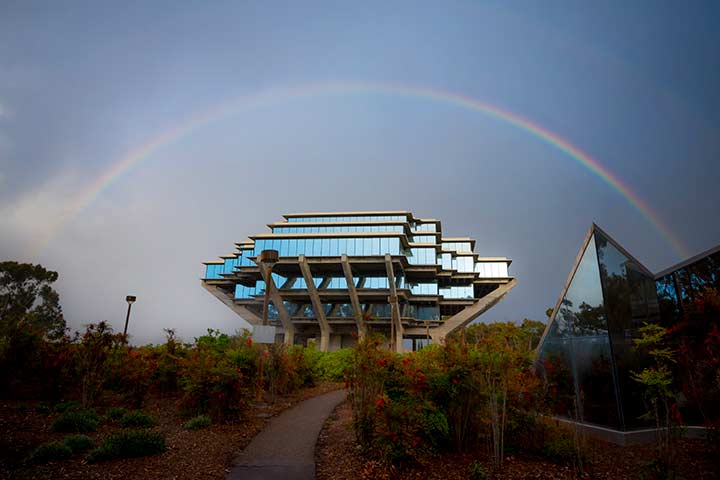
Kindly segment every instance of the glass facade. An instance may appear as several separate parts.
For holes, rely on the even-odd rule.
[[[351,233],[362,232],[366,233],[379,232],[387,232],[404,233],[405,229],[403,225],[345,225],[341,226],[307,226],[273,227],[273,233],[285,234],[300,233]]]
[[[387,254],[400,255],[400,237],[352,238],[308,238],[286,239],[258,239],[255,243],[255,251],[260,252],[264,250],[277,250],[280,257],[293,257],[302,254],[309,257],[318,256],[339,256],[344,253],[350,256],[381,256]]]
[[[436,232],[436,225],[435,223],[431,223],[419,224],[415,224],[411,225],[411,229],[415,231],[424,232]]]
[[[360,288],[371,289],[389,289],[389,282],[387,277],[365,277]]]
[[[438,287],[437,282],[428,282],[424,283],[408,283],[407,286],[410,290],[413,295],[438,295]]]
[[[288,222],[349,222],[372,221],[407,221],[407,215],[383,215],[380,214],[376,215],[364,215],[342,216],[303,217],[294,217],[288,218]]]
[[[442,250],[447,251],[466,252],[470,252],[472,251],[470,242],[442,242]]]
[[[474,290],[472,285],[467,285],[463,286],[451,286],[443,287],[439,288],[439,294],[448,299],[472,299],[474,296]]]
[[[436,237],[433,235],[414,235],[411,239],[410,241],[414,243],[424,243],[435,244],[436,242]]]
[[[509,277],[508,271],[508,267],[507,262],[478,262],[475,266],[475,272],[478,273],[481,278],[505,278]]]
[[[218,279],[223,278],[224,264],[207,264],[206,267],[205,277],[203,278],[210,279]]]
[[[424,306],[412,304],[407,304],[402,316],[406,317],[415,318],[419,320],[440,320],[440,311],[438,306]]]
[[[411,248],[408,257],[408,263],[416,265],[436,265],[436,252],[435,248]]]
[[[460,256],[453,258],[453,270],[457,270],[458,272],[467,273],[472,273],[474,270],[474,260],[472,256]]]
[[[659,302],[659,309],[663,325],[668,326],[674,324],[681,316],[688,305],[692,305],[702,294],[707,289],[720,292],[720,249],[715,250],[702,257],[671,272],[661,275],[656,281],[656,290]]]
[[[631,371],[640,370],[643,360],[637,356],[633,343],[643,323],[657,321],[658,310],[653,278],[646,269],[622,252],[620,248],[599,231],[594,229],[561,302],[550,323],[539,351],[539,363],[555,393],[554,406],[556,414],[585,422],[623,430],[644,427],[639,417],[645,411],[637,384],[631,377]]]

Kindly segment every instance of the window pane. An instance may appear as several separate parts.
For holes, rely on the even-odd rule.
[[[384,238],[380,239],[380,252],[378,252],[382,255],[389,253],[390,253],[389,244],[389,239],[387,238]]]
[[[390,253],[394,255],[399,255],[400,251],[400,240],[397,238],[393,238],[391,244],[391,251]]]

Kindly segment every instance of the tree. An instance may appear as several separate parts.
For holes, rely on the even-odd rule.
[[[649,405],[649,409],[641,418],[655,420],[656,434],[656,458],[653,465],[657,474],[663,478],[674,477],[675,462],[674,457],[677,441],[681,434],[682,419],[677,405],[674,400],[676,396],[673,387],[672,365],[675,361],[672,351],[667,344],[667,330],[658,325],[645,323],[639,330],[641,337],[634,340],[635,346],[651,358],[651,365],[638,372],[631,372],[632,378],[642,386],[645,399]]]
[[[50,285],[57,280],[58,276],[57,272],[46,270],[43,266],[10,261],[0,262],[0,340],[4,345],[13,339],[20,329],[31,329],[43,336],[52,339],[60,338],[64,333],[66,326],[59,302],[59,295]]]
[[[59,295],[50,285],[58,279],[58,274],[41,266],[11,261],[0,262],[0,390],[7,388],[11,389],[18,380],[25,376],[20,373],[32,371],[40,360],[37,353],[45,340],[58,340],[64,336],[66,325],[59,302]]]

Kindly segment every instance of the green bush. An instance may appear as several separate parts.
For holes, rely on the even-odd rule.
[[[35,409],[36,413],[43,415],[45,415],[49,414],[51,410],[49,406],[41,403],[37,405]]]
[[[321,354],[317,360],[317,375],[319,379],[338,382],[344,380],[347,373],[353,364],[354,353],[353,349],[345,348],[331,352],[320,352]]]
[[[155,419],[141,410],[133,410],[125,413],[120,419],[120,423],[124,428],[133,427],[145,428],[155,425]]]
[[[543,451],[543,454],[549,459],[557,463],[568,464],[573,463],[577,455],[576,449],[571,438],[564,435],[551,435],[546,441]]]
[[[106,415],[105,415],[108,420],[115,421],[119,420],[127,413],[127,409],[120,407],[112,407],[106,411]]]
[[[52,430],[60,432],[75,432],[82,433],[94,431],[98,428],[100,421],[94,411],[87,410],[85,411],[76,411],[70,410],[59,415],[52,425]]]
[[[54,410],[58,413],[64,413],[71,410],[77,410],[81,407],[79,403],[74,401],[69,401],[67,402],[61,402],[55,405]]]
[[[470,480],[486,480],[490,478],[489,474],[485,468],[480,462],[474,461],[471,465],[469,475]]]
[[[89,453],[87,460],[90,463],[117,458],[140,457],[160,453],[166,450],[165,437],[159,433],[143,430],[141,431],[128,431],[113,435],[107,438],[103,444]]]
[[[31,463],[45,463],[49,461],[60,460],[70,457],[73,452],[70,448],[62,442],[55,441],[41,444],[33,451],[28,460]]]
[[[89,437],[85,435],[79,434],[74,435],[69,435],[63,440],[63,444],[67,446],[74,453],[80,453],[90,449],[94,446],[94,441]]]
[[[291,348],[290,352],[294,359],[296,366],[296,371],[301,385],[309,387],[314,385],[319,378],[319,363],[321,356],[325,354],[317,350],[314,346],[306,347],[296,345]]]
[[[253,390],[253,385],[257,389],[263,386],[258,384],[259,378],[254,382],[242,373],[242,369],[234,364],[243,357],[239,352],[227,353],[218,353],[216,343],[222,345],[223,336],[208,336],[198,339],[198,348],[183,360],[180,380],[180,384],[183,390],[182,411],[191,415],[208,414],[214,419],[221,420],[239,418],[243,409],[247,406]]]
[[[183,426],[185,429],[192,430],[197,430],[208,427],[212,424],[211,418],[206,415],[200,415],[193,418],[186,422]]]

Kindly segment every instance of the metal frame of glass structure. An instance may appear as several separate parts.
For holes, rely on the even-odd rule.
[[[237,252],[206,263],[202,285],[251,324],[263,324],[263,301],[267,292],[272,306],[267,312],[267,322],[281,332],[286,342],[303,343],[320,335],[322,348],[331,349],[351,344],[354,338],[368,329],[398,335],[394,348],[401,350],[403,341],[425,340],[442,341],[447,334],[472,320],[506,294],[516,283],[507,271],[512,260],[502,257],[484,258],[473,252],[475,241],[469,238],[443,238],[440,221],[416,218],[411,212],[387,212],[310,213],[285,215],[284,221],[269,224],[270,232],[253,236],[248,241],[236,244]],[[264,250],[277,250],[280,259],[267,272],[259,257]],[[272,283],[266,293],[266,274],[272,271]]]

